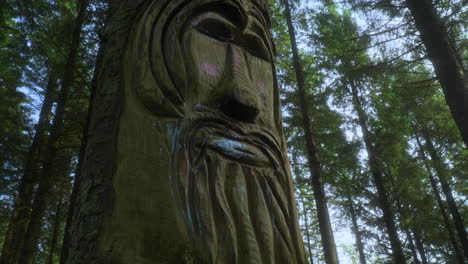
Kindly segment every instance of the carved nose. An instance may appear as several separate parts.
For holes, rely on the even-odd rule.
[[[248,67],[244,52],[241,48],[231,45],[230,48],[228,63],[228,74],[223,83],[223,91],[220,99],[220,109],[226,116],[242,122],[251,123],[255,122],[256,119],[259,114],[259,100],[258,89],[255,89],[251,79],[250,67]]]
[[[258,108],[252,105],[247,104],[240,101],[234,97],[228,96],[223,99],[220,106],[220,110],[227,116],[231,118],[242,122],[251,123],[255,122],[257,116],[258,116],[259,112]]]

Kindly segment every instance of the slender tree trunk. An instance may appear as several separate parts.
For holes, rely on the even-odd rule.
[[[408,246],[410,250],[415,264],[422,264],[418,257],[417,249],[414,242],[414,238],[409,227],[406,226],[403,220],[404,219],[408,217],[408,213],[407,215],[408,210],[404,210],[400,199],[397,198],[396,201],[397,208],[400,216],[399,220],[401,224],[401,228],[405,234],[407,238],[408,244]],[[394,181],[393,178],[391,182],[392,184],[392,188],[396,188],[396,186]],[[412,215],[411,211],[410,210],[410,215]]]
[[[416,27],[420,33],[420,36],[424,44],[430,60],[431,60],[440,83],[444,90],[446,101],[465,142],[468,147],[468,78],[466,78],[466,73],[459,55],[454,45],[447,32],[446,28],[440,18],[433,4],[433,0],[406,0],[406,4],[413,16]]]
[[[307,211],[305,206],[304,203],[304,199],[302,196],[302,205],[304,218],[306,231],[307,241],[307,247],[309,255],[309,264],[313,264],[313,256],[312,251],[310,245],[311,245],[309,228]]]
[[[418,257],[417,251],[412,234],[411,233],[408,228],[404,227],[401,228],[405,230],[404,231],[407,237],[408,241],[408,246],[412,254],[413,258],[415,264],[422,264]]]
[[[354,206],[353,205],[351,197],[348,197],[349,210],[352,222],[352,230],[355,236],[356,242],[356,247],[359,254],[359,258],[360,264],[367,264],[363,246],[362,239],[359,228],[358,224],[357,217]]]
[[[468,245],[467,234],[465,229],[463,220],[456,203],[453,197],[451,188],[447,181],[448,177],[447,169],[438,154],[434,146],[430,136],[428,132],[423,129],[421,130],[423,138],[426,142],[426,148],[431,158],[433,166],[434,167],[442,187],[442,190],[446,198],[450,213],[451,213],[458,235],[460,241],[464,252],[464,257],[468,262]]]
[[[416,245],[416,247],[418,251],[421,258],[421,263],[424,264],[428,264],[428,261],[425,252],[424,246],[422,241],[420,229],[419,231],[418,228],[414,228],[413,230],[414,238]]]
[[[64,70],[64,76],[62,86],[58,96],[57,106],[50,135],[50,139],[46,147],[45,160],[44,158],[40,182],[34,201],[31,219],[21,252],[20,264],[31,264],[36,250],[37,242],[40,236],[42,221],[50,197],[49,192],[53,183],[52,175],[54,175],[54,162],[57,155],[59,140],[63,133],[63,126],[66,104],[72,87],[78,52],[81,41],[81,31],[85,16],[88,4],[88,0],[81,0],[78,15],[75,21],[67,63]]]
[[[418,151],[421,158],[428,174],[429,180],[435,196],[441,214],[448,233],[449,238],[453,248],[455,254],[460,264],[464,264],[463,256],[461,252],[458,244],[451,224],[450,219],[447,213],[440,194],[435,177],[433,175],[429,165],[420,140],[417,134],[415,136],[418,147]]]
[[[53,224],[53,229],[51,237],[49,246],[48,259],[48,264],[54,264],[54,255],[56,254],[56,250],[58,245],[60,231],[62,223],[62,210],[64,205],[62,196],[61,198],[60,196],[57,202],[55,213]]]
[[[51,71],[46,89],[44,98],[36,127],[36,131],[27,157],[24,173],[21,180],[17,196],[16,197],[13,211],[5,238],[2,250],[2,255],[0,261],[1,264],[17,264],[20,256],[20,251],[30,218],[31,203],[34,191],[34,187],[38,180],[39,160],[42,155],[41,151],[43,147],[45,139],[45,133],[49,119],[53,103],[53,96],[57,87],[57,79]]]
[[[369,165],[378,196],[378,201],[383,214],[383,220],[385,224],[391,245],[393,259],[395,264],[406,263],[406,259],[403,252],[401,242],[398,236],[396,225],[394,220],[395,218],[391,208],[387,192],[385,186],[383,176],[375,149],[374,149],[372,136],[367,126],[368,117],[362,107],[356,86],[353,80],[350,80],[350,84],[352,93],[354,107],[357,112],[360,126],[363,134],[365,144],[368,154],[368,159]]]
[[[5,12],[6,14],[5,9],[9,8],[8,7],[7,2],[5,1],[1,1],[0,4],[0,28],[4,28],[6,24],[5,22],[6,18],[5,17]]]
[[[305,78],[302,66],[301,67],[298,51],[294,26],[292,22],[290,6],[288,0],[283,0],[285,8],[285,14],[290,38],[293,57],[293,62],[296,75],[300,105],[302,116],[302,123],[305,135],[306,150],[309,168],[311,175],[311,182],[313,189],[317,212],[322,243],[324,251],[325,261],[328,264],[335,264],[339,263],[337,251],[331,226],[324,186],[318,152],[315,141],[315,136],[311,128],[312,128],[310,121],[310,107],[306,95]]]

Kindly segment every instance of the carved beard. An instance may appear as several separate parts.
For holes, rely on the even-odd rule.
[[[175,152],[175,169],[177,177],[176,193],[180,201],[188,232],[192,236],[195,263],[234,264],[264,263],[268,264],[301,263],[296,252],[302,252],[298,248],[295,227],[294,215],[291,204],[290,183],[288,183],[280,150],[273,137],[266,132],[258,131],[247,133],[231,122],[209,119],[197,119],[193,121],[187,121],[186,137]]]

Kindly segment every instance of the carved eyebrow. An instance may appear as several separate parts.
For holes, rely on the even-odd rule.
[[[268,35],[265,31],[264,25],[258,20],[256,16],[250,16],[251,18],[245,30],[250,32],[253,33],[255,38],[259,40],[261,45],[264,49],[269,50],[271,47],[270,43],[268,39]],[[270,54],[264,54],[264,57],[269,58],[270,58]]]
[[[254,17],[254,19],[251,19],[249,22],[248,28],[259,36],[263,39],[264,35],[264,32],[263,25],[261,25],[259,21]]]
[[[248,10],[247,12],[247,16],[249,17],[248,21],[248,25],[245,26],[251,31],[255,33],[267,44],[268,40],[268,34],[264,31],[269,27],[268,24],[268,20],[259,9],[258,5],[254,5],[253,8]]]
[[[228,4],[215,4],[211,6],[210,11],[218,14],[230,22],[235,26],[241,28],[239,29],[243,29],[247,24],[248,19],[246,14],[243,12],[236,6]]]
[[[236,35],[239,29],[234,25],[227,19],[221,15],[217,13],[213,12],[209,12],[201,15],[199,20],[192,24],[197,30],[205,35],[222,42],[230,42],[234,40]]]
[[[248,16],[255,18],[256,21],[261,25],[260,28],[265,28],[269,28],[269,19],[268,14],[266,18],[265,15],[261,10],[256,4],[254,4],[252,9],[249,9],[248,13],[247,11]],[[260,29],[262,30],[264,29]]]

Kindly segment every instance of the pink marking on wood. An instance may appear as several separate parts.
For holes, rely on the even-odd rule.
[[[264,83],[263,82],[259,82],[258,84],[257,82],[257,87],[262,95],[264,95],[266,91],[266,88]]]
[[[209,76],[214,77],[218,77],[220,71],[219,66],[212,64],[204,62],[201,66],[202,71]]]
[[[234,49],[233,54],[233,61],[235,66],[240,66],[241,62],[241,58],[242,60],[240,52],[236,49]]]

